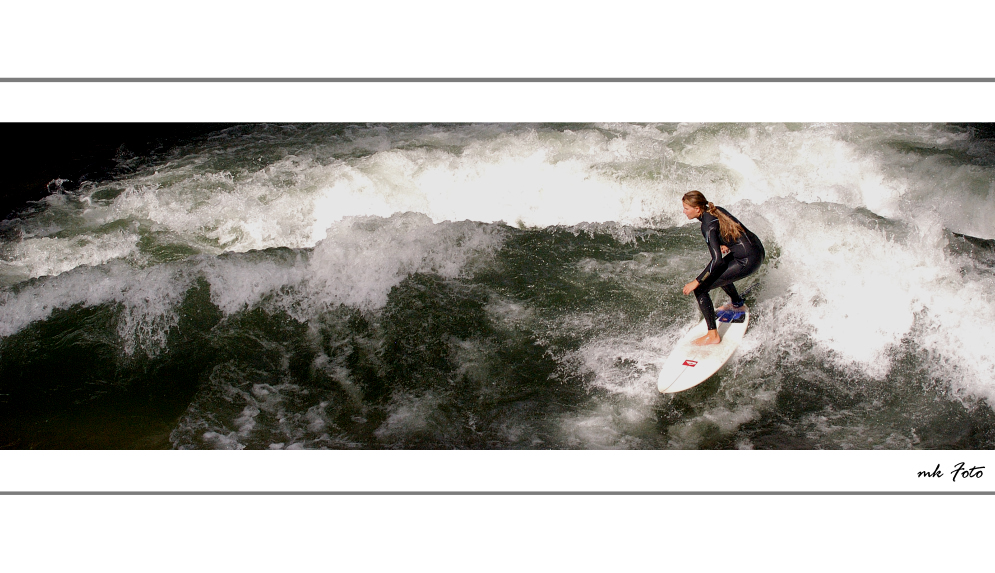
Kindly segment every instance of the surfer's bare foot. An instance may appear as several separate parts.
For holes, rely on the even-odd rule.
[[[707,334],[704,336],[695,340],[693,344],[697,346],[720,344],[721,340],[716,330],[709,330]]]
[[[741,306],[735,306],[730,302],[718,308],[715,312],[730,310],[739,311],[743,311],[747,309],[745,303]]]

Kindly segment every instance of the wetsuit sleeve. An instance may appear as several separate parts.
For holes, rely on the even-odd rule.
[[[720,247],[719,232],[718,224],[709,225],[705,234],[706,242],[710,252],[711,260],[707,266],[697,278],[699,284],[708,277],[722,260],[722,255]]]

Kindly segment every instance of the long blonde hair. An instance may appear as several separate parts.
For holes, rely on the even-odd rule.
[[[723,239],[727,241],[735,241],[742,235],[743,228],[724,213],[717,208],[713,203],[709,202],[701,192],[694,190],[684,194],[682,201],[689,206],[699,208],[717,218],[719,222],[719,232]]]

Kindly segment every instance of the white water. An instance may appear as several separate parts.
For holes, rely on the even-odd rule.
[[[318,140],[305,149],[289,149],[278,140],[269,145],[284,155],[267,161],[246,156],[217,172],[217,148],[195,149],[180,161],[163,164],[153,173],[86,189],[76,202],[55,195],[49,202],[54,213],[24,223],[25,241],[9,259],[32,276],[57,274],[76,266],[130,256],[127,243],[139,240],[136,234],[81,250],[33,247],[27,243],[66,229],[78,236],[94,236],[102,226],[119,221],[137,222],[207,253],[276,247],[314,247],[332,224],[350,216],[389,216],[397,212],[421,212],[436,222],[468,220],[540,227],[613,221],[624,225],[682,225],[678,198],[687,190],[700,189],[716,203],[730,206],[746,200],[779,212],[782,198],[804,203],[829,202],[852,208],[863,207],[881,216],[911,222],[934,215],[943,228],[977,237],[995,239],[995,181],[991,169],[944,159],[945,155],[915,155],[893,143],[955,153],[979,153],[964,134],[940,127],[818,125],[791,129],[781,125],[681,125],[666,133],[655,127],[609,125],[597,130],[562,131],[510,127],[398,128],[396,132],[372,128],[348,141],[322,141],[320,132],[311,135]],[[341,157],[358,149],[370,155]],[[237,151],[256,154],[256,148]]]
[[[995,315],[995,287],[991,274],[977,273],[975,261],[946,254],[946,230],[986,239],[995,239],[995,176],[987,150],[953,127],[883,125],[685,125],[668,127],[616,125],[570,130],[508,126],[356,128],[349,137],[324,134],[319,127],[278,138],[235,139],[242,148],[225,164],[220,141],[200,146],[147,174],[88,188],[78,196],[52,196],[43,212],[20,223],[21,239],[7,245],[0,272],[6,286],[36,277],[50,277],[0,294],[0,336],[7,336],[63,307],[117,303],[126,308],[120,332],[130,347],[155,347],[176,320],[173,310],[197,275],[210,282],[213,302],[227,315],[266,302],[302,320],[338,303],[371,310],[382,307],[391,288],[412,272],[429,271],[452,278],[487,260],[504,241],[497,222],[534,227],[614,222],[624,226],[670,227],[689,224],[680,212],[680,196],[689,189],[701,189],[713,202],[727,207],[778,251],[777,266],[768,269],[759,305],[769,318],[753,329],[755,345],[787,349],[799,338],[810,337],[830,361],[877,379],[890,372],[893,349],[908,337],[934,357],[935,376],[963,394],[995,400],[995,359],[987,349],[995,327],[974,317]],[[594,374],[596,385],[643,402],[651,398],[646,381],[683,322],[626,333],[612,332],[588,343],[572,360]],[[159,265],[140,245],[142,234],[189,247],[205,256]],[[673,264],[674,289],[704,261],[704,247]],[[271,248],[312,249],[288,256],[220,257],[215,255]],[[652,282],[660,261],[647,256],[623,271]],[[750,412],[728,410],[713,415],[734,425]],[[564,420],[565,432],[583,435],[584,420]],[[619,355],[638,367],[622,373],[614,365]],[[622,417],[637,425],[642,418],[630,412]]]

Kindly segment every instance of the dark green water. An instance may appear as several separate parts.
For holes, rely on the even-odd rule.
[[[912,132],[900,126],[407,126],[249,126],[226,131],[148,159],[145,171],[53,196],[4,225],[0,341],[0,448],[420,448],[527,449],[533,448],[980,449],[995,446],[991,357],[976,344],[993,333],[989,325],[963,321],[964,301],[981,311],[994,307],[991,203],[992,171],[983,147],[960,128],[937,126]],[[691,185],[714,197],[762,237],[769,253],[748,299],[753,312],[749,333],[737,355],[712,380],[675,396],[656,391],[656,369],[676,340],[701,317],[681,289],[708,261],[698,227],[681,219],[679,197]],[[944,195],[972,205],[971,216],[950,218],[933,200]]]

